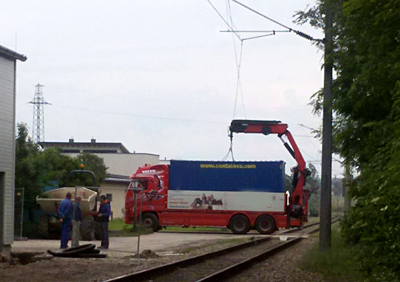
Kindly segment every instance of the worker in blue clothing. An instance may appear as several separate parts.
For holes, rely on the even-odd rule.
[[[58,213],[60,217],[60,222],[62,223],[61,230],[61,244],[60,248],[63,249],[68,248],[69,233],[71,228],[72,212],[72,201],[71,203],[72,194],[68,192],[66,195],[65,199],[62,200],[60,204],[58,209]]]
[[[100,206],[97,215],[97,221],[99,222],[100,228],[101,241],[101,245],[98,249],[108,249],[109,247],[109,239],[108,228],[109,218],[111,214],[111,209],[110,204],[105,195],[101,195],[99,200],[100,202]]]

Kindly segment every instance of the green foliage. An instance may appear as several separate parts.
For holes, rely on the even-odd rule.
[[[365,165],[362,173],[357,180],[357,185],[350,190],[351,195],[358,201],[348,215],[343,223],[343,231],[349,243],[361,246],[362,253],[359,258],[362,263],[363,269],[371,276],[371,280],[376,281],[400,281],[400,193],[400,185],[399,180],[400,174],[398,158],[400,157],[400,145],[398,141],[400,138],[400,119],[391,125],[393,131],[392,135],[393,139],[387,143],[385,147],[379,149],[370,159],[371,165]],[[399,100],[394,103],[394,107],[399,108]]]
[[[308,166],[309,171],[310,169],[311,174],[307,177],[306,181],[306,185],[305,187],[306,189],[310,189],[311,193],[311,194],[318,193],[319,193],[320,187],[320,179],[317,170],[313,164],[309,163]],[[293,176],[285,175],[285,190],[291,192],[292,192],[293,188]]]
[[[375,0],[344,0],[336,1],[320,0],[316,6],[297,14],[297,21],[302,24],[307,22],[318,28],[323,27],[324,5],[331,4],[334,11],[334,64],[337,75],[333,85],[334,141],[335,147],[345,159],[345,163],[351,164],[359,170],[359,176],[349,190],[356,203],[341,225],[346,243],[356,245],[359,251],[353,261],[359,261],[361,268],[371,281],[400,281],[400,169],[400,81],[400,0],[379,1]],[[319,91],[312,103],[319,111],[323,101]]]
[[[327,252],[319,252],[318,244],[314,245],[311,249],[306,252],[299,263],[299,267],[302,269],[313,272],[318,272],[322,274],[331,281],[353,282],[358,281],[364,281],[364,277],[360,275],[361,264],[353,258],[358,255],[359,251],[357,247],[350,247],[346,245],[344,240],[338,229],[332,229],[332,248]]]
[[[335,176],[332,180],[332,190],[333,194],[337,196],[341,196],[343,193],[343,179]]]
[[[97,185],[98,187],[102,181],[106,178],[107,174],[107,168],[104,163],[103,159],[95,155],[88,153],[83,153],[78,156],[75,160],[75,169],[78,169],[81,164],[85,165],[84,166],[83,170],[88,170],[92,171],[95,175]],[[71,176],[69,183],[64,183],[65,186],[73,186],[77,185],[88,186],[95,186],[94,180],[92,176],[85,174],[78,173]]]
[[[318,217],[319,216],[320,198],[320,194],[311,194],[309,201],[309,212],[310,216],[314,217]]]
[[[321,182],[319,177],[318,172],[314,165],[310,163],[309,165],[308,163],[308,169],[310,170],[311,174],[311,175],[307,177],[306,181],[306,185],[305,188],[310,190],[309,206],[309,210],[310,216],[319,216],[320,196],[320,190]]]
[[[44,190],[45,186],[53,185],[56,189],[55,182],[64,183],[70,171],[78,169],[81,161],[86,163],[85,169],[94,171],[100,184],[106,176],[106,168],[102,159],[96,156],[88,154],[79,155],[78,158],[73,158],[63,155],[60,150],[54,149],[50,149],[42,151],[38,145],[33,143],[29,138],[26,124],[19,122],[17,130],[18,134],[16,138],[16,157],[15,180],[15,186],[18,188],[25,188],[24,199],[24,206],[28,211],[32,220],[33,214],[33,210],[37,208],[36,200],[36,196],[40,195]],[[92,186],[92,183],[87,184]]]
[[[39,149],[38,145],[34,144],[28,137],[28,131],[25,123],[20,123],[18,126],[18,134],[16,140],[16,158],[15,181],[15,186],[19,188],[25,188],[24,199],[24,206],[29,210],[36,208],[36,196],[42,193],[42,192],[46,184],[47,186],[51,180],[57,180],[66,177],[68,171],[74,168],[75,164],[74,160],[66,156],[63,156],[58,150],[50,149],[43,152]]]
[[[308,165],[308,169],[309,169],[311,173],[310,176],[308,176],[306,180],[306,184],[305,188],[308,189],[310,189],[311,193],[311,195],[320,193],[320,184],[321,186],[320,180],[317,169],[315,167],[313,164],[309,163]]]

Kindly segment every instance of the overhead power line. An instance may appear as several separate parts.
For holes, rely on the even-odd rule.
[[[322,41],[319,39],[315,39],[311,36],[307,34],[297,30],[295,30],[263,14],[241,3],[236,0],[231,0],[234,2],[249,10],[258,15],[280,26],[286,29],[290,32],[293,32],[298,35],[308,40],[313,41]]]
[[[274,33],[287,32],[291,32],[288,30],[222,30],[219,32],[225,32],[242,33]]]
[[[232,27],[219,12],[213,4],[212,4],[210,0],[207,0],[207,1],[211,6],[214,10],[225,23],[229,28],[231,30],[235,30]],[[234,33],[237,37],[240,41],[241,40],[240,36],[236,33]]]

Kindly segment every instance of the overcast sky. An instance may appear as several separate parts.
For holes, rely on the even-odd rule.
[[[234,115],[237,78],[235,55],[240,53],[240,41],[232,34],[219,32],[228,28],[206,0],[88,1],[33,1],[3,0],[0,21],[0,44],[26,55],[28,60],[17,65],[17,122],[25,122],[32,128],[32,105],[27,103],[33,99],[36,84],[43,84],[44,98],[53,105],[45,107],[45,141],[66,141],[72,137],[77,141],[89,141],[94,137],[99,142],[122,142],[130,151],[160,154],[161,159],[221,160],[230,148],[227,129]],[[240,74],[242,90],[239,96],[235,118],[245,119],[280,120],[288,124],[306,160],[320,169],[321,143],[312,137],[310,130],[298,124],[318,129],[322,117],[313,116],[309,104],[310,96],[323,86],[322,55],[310,42],[292,33],[278,33],[274,36],[244,41]],[[234,136],[234,154],[236,160],[285,160],[288,168],[296,165],[276,136],[248,135]],[[276,20],[321,39],[322,33],[307,26],[302,27],[292,24],[293,14],[315,2],[308,0],[272,0],[266,1],[242,0],[243,3]],[[282,28],[230,1],[232,19],[236,28],[242,30],[282,30]],[[228,21],[227,0],[211,0],[221,14]],[[342,173],[341,164],[334,162],[334,176]],[[242,38],[258,35],[241,33]]]

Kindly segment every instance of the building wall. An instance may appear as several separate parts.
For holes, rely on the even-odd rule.
[[[13,243],[14,235],[14,195],[15,153],[15,65],[16,65],[14,60],[8,60],[0,57],[0,97],[1,101],[0,120],[0,179],[0,190],[2,190],[0,196],[0,209],[1,207],[0,216],[0,241],[0,252],[2,249],[3,245],[9,245]]]
[[[101,195],[105,195],[110,194],[112,195],[112,201],[110,202],[112,211],[113,213],[113,219],[123,219],[125,216],[124,212],[125,204],[125,196],[129,183],[123,183],[125,184],[117,183],[104,183],[100,185]]]
[[[107,172],[110,174],[114,174],[128,176],[132,175],[139,167],[143,166],[147,163],[148,164],[155,165],[159,163],[159,155],[142,153],[122,154],[95,153],[99,157],[104,159],[105,164],[108,168]],[[63,153],[72,157],[76,157],[78,154]]]
[[[45,149],[52,148],[60,148],[65,153],[86,153],[84,152],[93,153],[128,153],[126,148],[119,143],[109,143],[92,141],[90,142],[81,142],[69,141],[68,143],[62,142],[40,142],[41,146]]]

